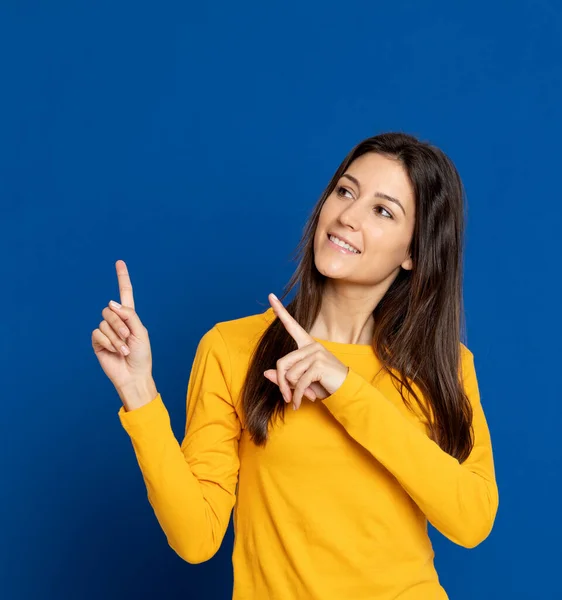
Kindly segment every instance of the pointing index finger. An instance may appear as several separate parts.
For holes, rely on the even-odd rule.
[[[123,260],[118,260],[116,263],[116,268],[119,286],[120,296],[120,302],[123,306],[133,308],[134,310],[134,304],[133,291],[131,282],[126,264]]]
[[[312,343],[314,340],[298,322],[292,317],[278,298],[273,294],[269,294],[268,298],[273,308],[275,313],[281,321],[288,332],[293,338],[296,341],[299,348],[305,345]]]

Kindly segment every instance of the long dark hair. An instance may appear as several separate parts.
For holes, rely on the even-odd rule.
[[[309,332],[321,308],[322,293],[326,279],[315,267],[313,244],[320,211],[341,176],[355,159],[369,151],[398,159],[407,173],[413,187],[416,205],[416,217],[410,249],[413,265],[411,270],[400,269],[396,277],[374,310],[373,349],[384,370],[389,373],[395,386],[400,385],[400,393],[407,406],[412,409],[402,392],[403,386],[413,395],[427,421],[430,437],[445,451],[462,462],[468,457],[473,445],[472,408],[462,386],[460,340],[466,329],[462,292],[462,263],[464,238],[464,189],[454,163],[439,149],[406,133],[385,133],[362,140],[345,157],[318,201],[305,227],[296,254],[299,265],[284,290],[281,300],[299,283],[294,299],[285,308]],[[296,343],[286,331],[280,319],[274,318],[265,331],[253,352],[241,395],[246,428],[255,444],[265,446],[270,422],[279,415],[283,418],[286,405],[277,386],[263,376],[265,369],[275,369],[277,360],[297,348]],[[428,402],[425,407],[409,383],[414,382]]]

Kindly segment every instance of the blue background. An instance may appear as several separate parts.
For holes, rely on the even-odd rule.
[[[383,131],[402,130],[436,143],[455,161],[467,189],[468,203],[464,283],[469,347],[474,353],[482,400],[492,434],[501,502],[493,533],[475,549],[460,548],[430,527],[440,579],[452,599],[559,599],[561,451],[560,446],[560,182],[562,9],[555,0],[496,2],[191,2],[4,2],[0,5],[0,162],[2,318],[1,518],[0,595],[1,599],[231,598],[231,526],[216,557],[201,565],[186,564],[169,547],[151,509],[129,438],[118,421],[119,397],[101,369],[90,344],[109,299],[119,299],[114,261],[124,259],[130,270],[138,313],[151,334],[155,380],[169,411],[176,436],[181,440],[185,423],[185,393],[197,340],[216,322],[264,311],[269,291],[279,293],[296,266],[290,259],[310,211],[344,155],[361,139]]]

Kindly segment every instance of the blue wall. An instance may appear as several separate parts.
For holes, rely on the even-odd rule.
[[[457,164],[468,193],[465,289],[469,348],[474,352],[483,403],[492,433],[501,505],[492,535],[474,550],[459,548],[431,528],[439,574],[452,599],[548,599],[558,597],[561,465],[560,433],[560,148],[562,92],[562,8],[554,0],[498,2],[278,2],[44,2],[4,1],[0,6],[0,142],[2,365],[0,597],[4,599],[230,598],[232,583],[232,528],[215,558],[201,566],[184,563],[169,547],[149,505],[131,444],[116,415],[121,401],[92,353],[91,336],[109,299],[119,299],[114,262],[123,258],[129,266],[138,312],[151,334],[155,377],[179,440],[185,424],[185,392],[197,340],[216,322],[265,311],[269,291],[280,292],[295,267],[290,260],[306,218],[343,156],[361,139],[382,131],[405,130],[441,146]]]

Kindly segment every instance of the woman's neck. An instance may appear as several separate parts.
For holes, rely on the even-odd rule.
[[[374,331],[374,320],[371,307],[355,311],[347,305],[345,310],[332,304],[324,304],[309,333],[312,336],[317,338],[340,343],[353,344],[371,344]]]

